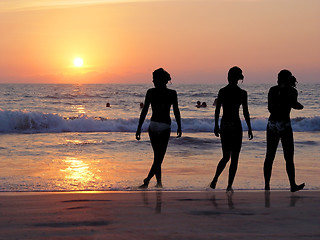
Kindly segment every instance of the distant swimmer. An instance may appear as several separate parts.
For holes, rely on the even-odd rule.
[[[203,102],[201,105],[202,108],[206,108],[207,106],[206,102]]]
[[[200,101],[197,101],[196,107],[199,108],[203,108],[207,107],[207,106],[206,102],[201,103]]]
[[[108,103],[110,102],[106,103],[106,107],[111,107],[110,103]]]
[[[227,188],[227,192],[233,192],[232,185],[237,171],[239,155],[241,150],[243,133],[242,126],[239,114],[240,106],[242,105],[244,117],[248,127],[248,136],[250,141],[253,138],[248,107],[247,92],[239,87],[238,86],[238,81],[244,78],[242,71],[239,67],[232,67],[228,73],[228,80],[229,84],[219,90],[216,109],[215,110],[215,125],[214,130],[215,136],[220,137],[221,141],[223,156],[218,164],[215,175],[210,185],[211,189],[215,189],[219,177],[223,171],[231,157],[231,161],[229,169],[229,175]],[[221,107],[223,108],[223,114],[220,127],[219,126],[219,118]]]
[[[140,141],[141,133],[141,128],[148,112],[150,104],[152,109],[152,114],[148,131],[154,153],[154,160],[148,175],[144,180],[142,185],[138,188],[147,188],[151,179],[155,174],[157,182],[156,187],[161,188],[162,186],[161,166],[166,152],[171,130],[170,108],[172,106],[177,125],[177,138],[181,137],[182,133],[181,126],[181,118],[178,106],[178,100],[176,91],[167,88],[168,81],[171,80],[170,74],[163,69],[159,68],[153,72],[153,82],[155,87],[148,90],[145,99],[144,106],[141,112],[139,122],[136,133],[136,139]]]
[[[278,85],[271,87],[268,94],[268,109],[270,113],[267,126],[267,149],[264,166],[265,190],[270,190],[270,183],[272,168],[279,141],[281,140],[284,156],[286,163],[286,169],[290,184],[291,192],[295,192],[303,189],[305,185],[304,183],[297,185],[295,179],[294,152],[294,144],[293,133],[291,125],[290,115],[291,109],[295,109],[299,110],[303,109],[303,105],[297,101],[298,93],[295,88],[296,84],[296,79],[289,70],[281,70],[278,75]]]
[[[144,105],[144,103],[142,101],[140,104],[140,108],[143,109]]]

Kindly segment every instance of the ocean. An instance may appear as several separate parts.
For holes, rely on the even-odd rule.
[[[149,171],[153,158],[153,154],[147,132],[151,109],[143,126],[142,140],[135,140],[135,133],[141,109],[139,105],[143,102],[147,89],[154,87],[150,84],[130,85],[118,84],[80,85],[35,84],[0,84],[0,191],[99,191],[136,190]],[[189,191],[207,190],[215,172],[217,164],[222,157],[220,139],[214,136],[214,100],[217,96],[218,90],[225,85],[196,84],[192,85],[175,84],[167,86],[177,91],[182,120],[183,135],[180,139],[175,138],[176,124],[172,113],[172,131],[167,152],[162,166],[164,190]],[[291,116],[295,142],[295,154],[296,180],[298,184],[305,182],[307,190],[320,190],[320,172],[320,110],[319,106],[320,84],[298,84],[299,100],[304,106],[303,110],[292,110]],[[259,190],[264,188],[263,165],[266,148],[266,128],[268,115],[267,104],[267,94],[271,84],[243,84],[238,85],[248,92],[248,100],[254,139],[249,142],[245,131],[237,174],[233,186],[235,190]],[[279,144],[272,175],[271,189],[289,189],[289,182],[287,177],[281,144]],[[225,189],[227,185],[228,165],[217,183],[217,189]],[[196,101],[207,102],[207,108],[195,108]],[[151,190],[155,184],[154,178],[149,185]],[[242,118],[244,131],[248,128]],[[110,107],[106,107],[106,103],[110,103]]]

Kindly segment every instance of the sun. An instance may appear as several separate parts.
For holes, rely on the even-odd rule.
[[[77,67],[82,67],[83,65],[83,59],[79,57],[76,57],[73,62],[74,66]]]

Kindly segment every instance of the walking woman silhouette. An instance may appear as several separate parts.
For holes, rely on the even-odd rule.
[[[181,137],[182,133],[181,128],[181,118],[178,103],[177,94],[175,90],[168,89],[166,85],[171,78],[169,73],[160,68],[153,72],[153,82],[155,87],[148,90],[145,99],[144,106],[141,112],[139,122],[136,133],[136,139],[140,141],[141,133],[141,128],[147,114],[150,104],[152,109],[152,114],[148,131],[154,153],[154,161],[148,175],[144,180],[140,188],[147,188],[152,177],[155,175],[157,182],[156,187],[160,188],[162,187],[161,170],[161,166],[166,152],[171,130],[170,108],[173,106],[174,115],[178,126],[177,131],[177,137]]]
[[[228,73],[228,80],[229,84],[223,88],[219,90],[215,113],[215,124],[214,133],[218,138],[220,134],[223,156],[217,167],[215,175],[210,185],[211,189],[215,189],[219,177],[226,166],[227,162],[231,159],[229,170],[229,174],[227,192],[233,192],[232,186],[237,170],[239,156],[242,144],[242,137],[243,133],[239,113],[240,106],[242,105],[244,117],[248,127],[248,136],[250,141],[253,138],[248,107],[247,96],[247,92],[238,86],[238,81],[245,79],[240,68],[235,66],[230,69]],[[223,108],[223,114],[220,127],[219,126],[219,118],[221,107]]]

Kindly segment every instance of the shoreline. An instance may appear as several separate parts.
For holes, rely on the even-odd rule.
[[[0,196],[21,195],[34,195],[57,194],[103,194],[124,193],[130,193],[153,192],[158,192],[160,191],[164,193],[224,193],[228,194],[225,189],[216,189],[206,188],[202,190],[183,190],[163,189],[159,189],[151,187],[147,189],[122,190],[124,189],[118,190],[73,190],[41,191],[0,191]],[[267,192],[280,192],[287,193],[296,194],[304,192],[319,192],[320,196],[320,189],[303,189],[296,192],[291,192],[289,188],[287,189],[273,189],[269,190],[259,189],[235,189],[233,194],[238,193],[244,193]]]
[[[228,194],[224,191],[180,191],[143,190],[139,191],[59,192],[0,192],[0,239],[125,239],[263,239],[319,239],[320,235],[320,191],[304,190],[294,193],[287,190],[273,190],[269,191],[259,190],[237,190],[232,194]]]

